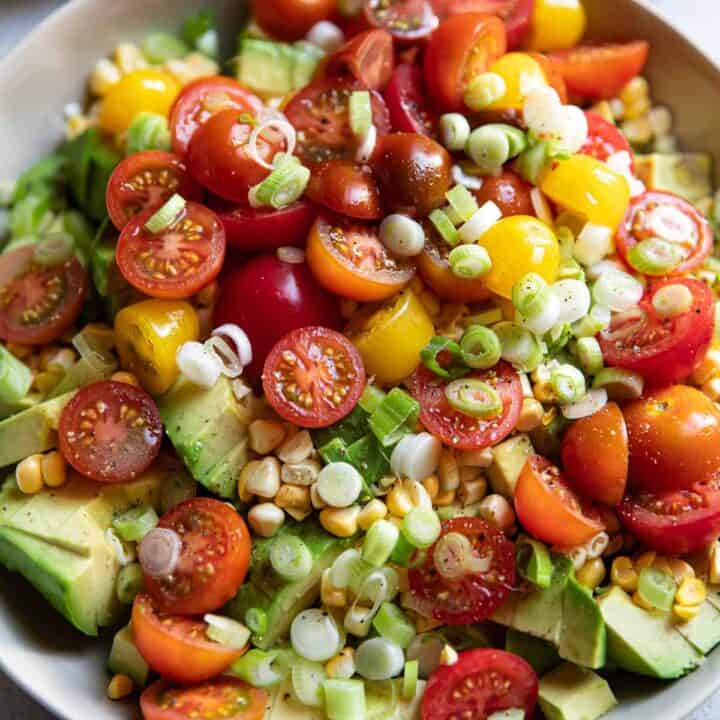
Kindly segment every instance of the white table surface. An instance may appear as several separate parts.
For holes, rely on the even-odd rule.
[[[716,0],[655,0],[656,4],[675,17],[679,24],[689,30],[692,36],[709,51],[720,57],[720,47],[717,43],[717,30],[720,14]],[[52,10],[63,4],[64,0],[0,0],[0,59],[33,26]],[[37,706],[0,674],[0,717],[4,720],[53,720],[52,716]],[[686,720],[717,720],[720,716],[720,691],[699,709],[686,718]],[[115,3],[123,0],[107,0]]]

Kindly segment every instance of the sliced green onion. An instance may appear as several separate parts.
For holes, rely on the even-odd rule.
[[[502,357],[502,346],[495,332],[491,329],[482,325],[471,325],[464,333],[460,342],[460,347],[463,361],[472,369],[488,369],[495,366]]]
[[[683,251],[679,245],[662,239],[653,237],[643,240],[632,247],[628,253],[628,262],[634,269],[643,274],[656,276],[661,276],[667,274],[678,267],[684,259]]]
[[[440,377],[450,380],[454,380],[468,375],[471,371],[465,364],[460,346],[458,343],[446,337],[435,336],[421,352],[420,357],[422,362],[427,368]],[[448,352],[451,357],[451,363],[448,367],[441,366],[438,360],[438,356],[444,352]]]
[[[457,185],[446,193],[446,198],[451,206],[456,212],[462,221],[468,221],[479,208],[477,202],[474,197],[464,185]]]
[[[73,257],[75,252],[75,244],[72,236],[65,232],[56,232],[46,236],[35,246],[33,254],[33,259],[37,264],[45,266],[52,267],[62,264]]]
[[[404,536],[415,548],[422,549],[426,549],[432,546],[438,539],[442,531],[441,523],[435,511],[429,508],[425,508],[417,507],[412,510],[404,517],[402,527],[402,532]]]
[[[610,325],[611,319],[611,312],[607,307],[597,304],[592,306],[588,314],[573,324],[572,329],[574,336],[580,338],[594,336],[606,329]]]
[[[310,608],[300,612],[293,620],[290,629],[290,639],[293,650],[304,659],[316,662],[325,662],[338,653],[342,646],[344,639],[336,620],[331,614],[318,608]]]
[[[547,142],[541,142],[531,146],[519,156],[517,163],[517,171],[529,182],[534,185],[537,185],[541,174],[551,159],[550,146]]]
[[[359,675],[368,680],[379,681],[388,680],[399,675],[403,670],[405,660],[403,650],[400,646],[383,637],[377,637],[365,641],[357,648],[355,656],[356,669]]]
[[[389,640],[405,650],[416,636],[415,626],[398,606],[389,602],[384,602],[381,606],[373,621],[373,626],[380,636]]]
[[[515,158],[528,148],[528,139],[526,133],[514,126],[506,124],[496,124],[495,127],[505,133],[510,145],[510,159]]]
[[[568,344],[572,337],[572,331],[571,326],[567,323],[556,323],[545,335],[543,339],[547,348],[546,355],[552,357],[560,353]]]
[[[132,605],[140,592],[142,592],[144,583],[142,567],[139,563],[135,562],[127,565],[121,568],[118,574],[116,582],[116,594],[119,601],[125,605]]]
[[[421,224],[406,215],[396,213],[388,216],[381,222],[379,229],[379,238],[391,254],[402,257],[413,257],[420,254],[424,250],[426,239],[425,230]]]
[[[171,60],[182,59],[190,53],[190,48],[178,37],[172,34],[163,32],[155,32],[147,35],[141,45],[142,52],[148,62],[152,64],[159,65],[163,64]]]
[[[253,648],[244,655],[231,666],[231,673],[254,687],[263,688],[271,687],[278,684],[288,676],[292,666],[299,660],[291,650],[285,649],[272,650],[267,652]]]
[[[366,711],[365,692],[365,687],[362,680],[348,680],[328,679],[323,684],[325,700],[325,710],[328,720],[365,720]]]
[[[507,86],[503,77],[497,73],[485,72],[474,77],[468,84],[464,94],[464,103],[472,110],[478,112],[483,110],[504,97],[507,91]]]
[[[360,552],[355,549],[348,549],[341,553],[335,560],[330,569],[330,580],[333,587],[341,589],[347,588],[350,584],[351,579],[357,565],[367,568],[368,573],[372,570],[371,566],[363,561]]]
[[[297,162],[285,162],[273,170],[271,174],[262,182],[251,189],[250,194],[251,204],[257,206],[270,206],[276,209],[280,209],[294,203],[303,195],[310,179],[310,170]]]
[[[53,194],[49,189],[38,190],[19,200],[11,209],[9,219],[9,225],[11,236],[15,238],[33,235],[42,231],[44,227],[52,221],[52,210]]]
[[[146,534],[156,527],[160,519],[152,505],[143,505],[132,509],[114,518],[112,526],[123,541],[129,542],[138,542],[142,540]]]
[[[390,521],[382,520],[376,520],[368,530],[364,539],[362,549],[362,557],[365,562],[375,567],[382,567],[389,559],[393,552],[399,538],[400,532],[397,526]]]
[[[355,136],[362,136],[366,134],[373,123],[373,117],[370,92],[365,91],[352,91],[349,101],[349,113],[351,130]]]
[[[352,569],[349,588],[358,596],[359,601],[366,600],[376,603],[378,608],[382,602],[392,599],[397,593],[399,586],[399,577],[396,571],[390,567],[375,568],[364,561],[360,561],[355,563]]]
[[[616,312],[625,312],[637,306],[644,293],[644,287],[640,281],[630,274],[620,270],[606,270],[600,274],[593,287],[592,293],[595,301],[599,304],[607,307]]]
[[[529,330],[514,322],[506,321],[497,324],[493,328],[501,343],[503,359],[511,363],[524,372],[533,372],[543,360],[543,351],[539,339]]]
[[[398,566],[406,568],[410,567],[412,559],[416,552],[417,548],[408,541],[403,534],[400,534],[390,559],[392,563]]]
[[[217,30],[213,29],[208,31],[198,38],[196,45],[196,49],[201,53],[212,59],[218,59],[220,52],[220,40]]]
[[[653,307],[659,316],[664,319],[676,317],[689,312],[693,304],[693,295],[689,288],[684,284],[677,283],[665,285],[655,292],[652,299],[652,303]]]
[[[566,364],[559,367],[552,371],[550,381],[553,391],[562,404],[571,404],[577,402],[584,397],[587,391],[585,377],[582,372],[572,365]]]
[[[417,693],[419,673],[419,660],[410,660],[405,663],[402,688],[402,695],[404,700],[409,701],[414,699]]]
[[[542,291],[547,288],[547,284],[541,276],[535,273],[527,273],[512,287],[512,301],[515,308],[521,315],[527,318],[533,318],[541,312],[543,302],[541,296]]]
[[[572,279],[584,282],[586,278],[585,272],[580,264],[573,258],[562,258],[558,270],[558,280]]]
[[[527,580],[537,586],[543,588],[550,588],[554,567],[550,553],[545,545],[538,541],[529,538],[525,538],[517,543],[516,561],[519,574]]]
[[[474,129],[470,136],[466,148],[466,153],[483,173],[491,173],[503,166],[511,157],[510,141],[506,132],[500,129],[495,125],[487,125]]]
[[[503,311],[499,308],[493,308],[468,316],[465,320],[466,327],[473,325],[489,326],[501,322],[503,319]]]
[[[313,569],[313,556],[305,543],[298,537],[291,535],[284,535],[273,540],[270,552],[270,561],[273,568],[281,577],[288,581],[293,582],[306,578]]]
[[[599,343],[595,337],[583,337],[578,340],[576,350],[578,359],[581,365],[583,372],[588,375],[595,375],[602,370],[604,363],[602,351]]]
[[[445,387],[445,396],[451,406],[460,412],[481,419],[489,419],[497,417],[503,413],[503,403],[497,391],[490,385],[476,378],[466,378],[453,381]]]
[[[153,214],[145,224],[145,228],[151,233],[158,234],[168,229],[174,224],[178,217],[184,210],[187,204],[184,198],[178,194],[174,194],[157,212]]]
[[[419,403],[407,393],[399,388],[393,388],[377,409],[373,412],[368,421],[370,429],[384,447],[394,445],[402,436],[411,432],[417,422],[420,410]]]
[[[6,347],[0,344],[0,402],[7,403],[14,403],[25,397],[31,388],[33,380],[33,374],[29,367],[7,350]]]
[[[441,236],[449,245],[454,246],[458,244],[460,240],[458,231],[455,225],[443,210],[435,209],[429,216],[430,221]]]
[[[323,664],[301,660],[293,664],[291,671],[291,686],[293,697],[301,704],[308,707],[321,707],[323,703],[323,684],[327,678]]]
[[[461,218],[451,205],[445,205],[443,211],[456,228],[463,224],[462,218]]]
[[[376,386],[371,384],[367,385],[359,401],[359,405],[366,413],[371,414],[380,406],[386,397],[386,393]]]
[[[321,457],[326,464],[330,464],[336,462],[345,462],[347,459],[347,444],[342,438],[337,437],[319,448],[319,453]]]
[[[464,149],[470,134],[471,129],[468,121],[464,116],[458,113],[449,113],[441,116],[439,123],[439,133],[442,144],[449,150],[454,151],[460,151]]]
[[[448,259],[452,273],[456,276],[465,279],[475,279],[487,274],[492,268],[492,262],[489,253],[483,246],[472,244],[455,247],[450,253]]]
[[[662,611],[669,612],[672,608],[677,588],[677,584],[672,576],[656,568],[650,567],[646,567],[641,570],[638,580],[638,592],[640,597],[657,609]]]
[[[191,47],[196,49],[212,58],[218,57],[217,40],[217,29],[215,16],[213,12],[208,10],[201,10],[188,17],[181,28],[180,36],[185,43]],[[209,52],[206,50],[212,50],[211,44],[207,38],[213,35],[215,36],[215,43],[214,52]]]
[[[147,112],[140,112],[134,119],[128,129],[126,143],[126,154],[130,155],[149,150],[159,150],[168,151],[171,147],[171,138],[167,119],[163,115]]]
[[[206,614],[203,619],[207,625],[206,634],[208,638],[212,641],[229,648],[240,650],[246,647],[250,641],[251,633],[247,627],[233,619],[228,617],[210,614]]]
[[[268,617],[266,612],[260,608],[253,607],[246,611],[244,619],[247,626],[254,634],[260,636],[264,635],[268,627]]]
[[[606,390],[609,398],[612,400],[620,401],[636,399],[642,396],[644,385],[644,380],[641,375],[632,371],[621,368],[605,368],[596,375],[593,384],[593,388]]]

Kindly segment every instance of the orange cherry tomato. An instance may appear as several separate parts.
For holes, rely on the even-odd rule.
[[[521,524],[530,534],[547,543],[567,547],[573,547],[586,542],[604,529],[604,525],[598,513],[591,508],[584,508],[580,499],[568,484],[560,469],[542,456],[533,455],[527,461],[520,475],[515,491],[515,508]]]
[[[336,77],[342,80],[359,82],[369,89],[382,90],[387,86],[394,68],[394,51],[392,35],[385,30],[374,29],[356,35],[331,56],[325,68],[325,74],[329,77]]]
[[[267,33],[283,41],[293,41],[302,39],[315,24],[323,20],[329,20],[337,9],[337,0],[251,0],[251,16]]]
[[[334,159],[318,164],[314,169],[306,193],[309,199],[328,208],[333,211],[354,218],[366,220],[379,219],[383,217],[383,212],[378,185],[370,169],[348,160]]]

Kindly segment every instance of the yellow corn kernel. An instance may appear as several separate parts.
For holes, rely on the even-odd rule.
[[[387,507],[392,516],[403,518],[413,509],[413,505],[409,495],[405,490],[402,483],[397,483],[388,494],[386,499]]]
[[[576,577],[579,583],[593,590],[601,584],[605,578],[606,574],[606,570],[604,562],[599,557],[586,562],[583,566],[577,573]]]
[[[133,373],[125,371],[115,372],[110,379],[116,382],[128,384],[136,387],[140,387],[140,383],[137,377]]]
[[[312,508],[301,509],[289,507],[285,508],[285,512],[297,522],[302,522],[309,517],[312,513]]]
[[[330,580],[330,570],[328,569],[323,572],[321,579],[321,603],[327,607],[337,607],[341,608],[347,606],[347,590],[335,587]]]
[[[195,296],[195,302],[201,307],[205,308],[214,306],[219,293],[219,285],[217,282],[213,282],[202,289]]]
[[[378,520],[384,519],[388,513],[388,508],[382,500],[375,498],[370,501],[363,507],[358,516],[358,524],[361,529],[366,531]]]
[[[673,613],[680,619],[684,621],[688,621],[693,619],[700,613],[701,605],[687,606],[675,603],[673,606]]]
[[[261,420],[252,421],[248,427],[249,445],[250,449],[261,455],[266,455],[279,447],[285,438],[285,428],[282,423],[274,420]]]
[[[707,591],[705,583],[697,577],[687,577],[680,585],[675,598],[677,604],[688,606],[700,605],[707,599]]]
[[[637,76],[626,84],[619,94],[619,99],[626,105],[635,102],[649,99],[650,93],[650,89],[648,81],[643,76]]]
[[[122,75],[126,75],[132,72],[148,67],[148,64],[144,57],[142,52],[139,47],[131,43],[120,43],[116,48],[114,55],[115,64]]]
[[[714,377],[720,375],[720,342],[714,341],[698,367],[692,374],[691,378],[695,385],[701,386]]]
[[[646,610],[654,610],[654,606],[642,597],[640,593],[637,591],[632,594],[632,600],[635,605],[642,608]]]
[[[102,58],[96,64],[89,81],[90,91],[96,96],[104,96],[115,85],[119,82],[122,76],[119,68],[116,63],[106,58]]]
[[[493,464],[493,454],[491,448],[485,448],[481,450],[462,451],[456,454],[458,462],[461,468],[486,468]]]
[[[466,506],[474,504],[482,500],[487,495],[487,482],[484,477],[479,477],[478,479],[468,482],[463,483],[459,490],[459,499],[463,506]]]
[[[420,295],[419,298],[426,311],[433,317],[438,317],[441,308],[439,298],[433,293],[425,289]]]
[[[286,485],[281,486],[273,501],[280,507],[289,511],[290,509],[303,512],[308,512],[312,509],[310,494],[310,488],[306,486]]]
[[[107,695],[110,700],[120,700],[129,696],[134,690],[134,684],[132,679],[128,676],[118,674],[113,677],[108,686],[107,691]]]
[[[655,559],[652,565],[653,568],[658,570],[668,575],[672,576],[672,572],[667,558],[660,556]]]
[[[670,571],[679,586],[685,579],[695,577],[695,572],[692,566],[684,560],[677,558],[668,558],[668,564]]]
[[[40,365],[40,369],[64,373],[76,362],[76,354],[72,349],[64,348],[50,347],[41,353]]]
[[[457,489],[460,483],[459,467],[454,450],[449,448],[443,448],[440,457],[438,471],[440,488],[444,491]]]
[[[647,120],[653,133],[655,135],[653,126],[650,122],[648,117],[652,107],[649,99],[642,99],[625,105],[625,121],[633,121],[639,119]]]
[[[273,498],[279,494],[280,486],[280,468],[279,461],[273,457],[266,457],[257,465],[253,465],[252,470],[246,478],[245,491],[267,499]],[[294,505],[288,506],[299,507]]]
[[[412,614],[408,613],[410,616],[418,634],[421,634],[431,632],[444,625],[443,621],[417,614]]]
[[[445,507],[451,505],[455,502],[456,494],[456,490],[449,490],[438,494],[434,500],[434,505],[438,507]]]
[[[657,553],[653,551],[647,551],[639,555],[635,560],[634,565],[637,572],[639,572],[643,569],[648,568],[653,566],[657,558]]]
[[[360,511],[359,506],[355,505],[346,508],[325,508],[320,513],[320,522],[324,529],[334,536],[345,538],[353,536],[358,530],[358,518]]]
[[[434,503],[440,492],[440,483],[439,479],[436,475],[432,475],[422,481],[423,487],[427,490],[428,494],[433,502]]]
[[[42,467],[43,455],[37,454],[26,458],[17,465],[16,470],[16,481],[19,489],[22,493],[30,495],[39,493],[44,487],[42,472]]]
[[[631,143],[640,145],[645,144],[651,141],[653,136],[652,129],[649,122],[646,117],[635,117],[637,118],[625,120],[622,124],[622,131]]]
[[[631,559],[626,556],[618,556],[613,561],[611,569],[611,580],[612,584],[617,586],[628,592],[636,592],[638,585],[638,574]]]
[[[307,430],[303,430],[290,435],[286,432],[286,438],[276,451],[276,455],[282,462],[290,464],[297,464],[309,459],[313,452],[314,448],[312,438],[310,434]]]
[[[544,413],[544,408],[537,398],[524,398],[520,417],[516,426],[516,429],[521,432],[529,432],[541,426]]]
[[[251,501],[253,497],[253,493],[248,490],[247,486],[249,479],[253,476],[260,466],[262,462],[255,460],[246,464],[241,471],[238,478],[238,495],[240,500],[246,503]]]
[[[550,382],[543,382],[545,381],[536,383],[533,387],[533,393],[536,400],[541,403],[551,404],[557,402],[557,398],[553,390]]]
[[[351,679],[355,673],[355,650],[351,647],[346,647],[337,655],[325,664],[325,670],[328,677],[334,679]]]
[[[253,506],[247,514],[248,522],[255,533],[266,538],[274,536],[285,522],[285,513],[276,505],[272,503],[261,503]]]
[[[711,379],[702,385],[701,389],[704,394],[714,402],[720,401],[720,376]]]
[[[63,486],[67,480],[68,470],[66,461],[60,452],[56,451],[52,451],[42,456],[41,467],[42,478],[45,484],[49,487],[55,488]]]
[[[491,494],[484,498],[479,505],[479,512],[481,517],[487,521],[493,523],[503,532],[509,530],[514,524],[516,519],[514,510],[506,498],[498,494]]]
[[[66,123],[66,135],[68,139],[74,139],[80,135],[92,126],[90,119],[85,116],[80,114],[81,115],[75,115],[69,118]]]
[[[327,503],[323,500],[318,491],[317,482],[311,486],[310,490],[311,504],[314,509],[319,510],[323,509],[327,507]]]

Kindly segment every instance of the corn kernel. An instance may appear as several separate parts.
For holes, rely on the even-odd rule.
[[[668,563],[669,569],[677,584],[681,585],[685,579],[695,577],[695,572],[691,565],[685,561],[679,558],[669,558]]]
[[[251,508],[247,515],[249,523],[254,532],[262,537],[272,537],[283,526],[285,519],[285,514],[278,506],[272,503],[263,503],[255,505]]]
[[[281,471],[281,478],[283,483],[295,485],[308,486],[312,486],[316,481],[320,473],[320,464],[314,460],[308,460],[292,464],[284,464]]]
[[[693,577],[687,577],[679,586],[675,599],[677,604],[689,606],[700,605],[707,599],[707,591],[705,583],[700,579]]]
[[[138,378],[132,373],[124,371],[114,373],[111,377],[111,380],[115,382],[123,383],[131,385],[137,387],[141,387]]]
[[[387,507],[383,501],[375,497],[363,507],[358,516],[358,524],[361,529],[366,531],[378,520],[386,518],[388,513]]]
[[[650,124],[648,116],[652,106],[649,99],[640,99],[634,102],[626,104],[625,109],[625,122],[641,119],[646,120],[654,135],[654,130],[652,124]]]
[[[516,429],[521,432],[529,432],[541,426],[544,413],[544,409],[541,403],[536,398],[524,398],[520,417],[516,426]]]
[[[42,465],[43,455],[37,454],[26,458],[17,465],[16,470],[16,481],[19,489],[22,493],[30,495],[39,493],[44,487],[42,472]]]
[[[237,488],[238,490],[238,497],[242,502],[247,503],[251,501],[253,497],[253,493],[247,490],[247,484],[249,479],[257,470],[261,464],[259,460],[254,460],[247,463],[242,469],[239,475]]]
[[[426,490],[434,504],[435,500],[439,494],[440,490],[440,481],[436,475],[432,475],[422,481],[423,486]]]
[[[284,511],[297,522],[302,522],[309,517],[312,513],[312,508],[301,509],[297,508],[287,507]]]
[[[44,357],[45,366],[42,368],[51,371],[65,373],[77,360],[76,354],[71,348],[60,348]]]
[[[113,677],[108,686],[107,691],[107,695],[110,700],[120,700],[125,698],[134,692],[134,685],[133,681],[129,676],[118,674]]]
[[[625,105],[640,100],[648,99],[650,95],[650,89],[648,81],[643,76],[636,76],[626,84],[620,92],[618,97]]]
[[[327,662],[325,669],[327,676],[334,679],[351,679],[355,673],[355,650],[351,647],[346,647],[337,655]]]
[[[386,501],[389,512],[394,516],[402,518],[406,516],[414,507],[410,496],[402,483],[397,483],[387,495]]]
[[[648,120],[644,117],[635,117],[637,118],[625,120],[622,125],[622,130],[629,142],[635,145],[644,145],[651,141],[653,136],[652,129]]]
[[[67,480],[68,470],[66,461],[60,452],[56,451],[52,451],[42,456],[41,467],[42,477],[45,485],[49,487],[55,488],[63,486]]]
[[[67,119],[66,126],[66,135],[68,139],[74,139],[80,135],[92,126],[90,119],[83,115],[75,115]]]
[[[622,120],[624,116],[625,112],[625,106],[622,100],[616,98],[609,101],[610,110],[615,120]]]
[[[346,631],[351,634],[357,637],[366,637],[371,628],[373,615],[370,608],[364,607],[359,605],[355,605],[346,612],[343,624]]]
[[[122,76],[119,68],[116,63],[106,58],[102,58],[96,64],[89,81],[90,91],[96,96],[105,96],[113,86],[119,82]]]
[[[654,606],[650,603],[637,591],[632,594],[632,600],[635,605],[642,608],[646,610],[654,610]]]
[[[667,558],[660,556],[653,562],[652,567],[668,575],[672,576],[672,571]]]
[[[320,513],[320,522],[324,529],[334,536],[345,538],[353,536],[358,530],[358,518],[360,511],[359,506],[355,505],[346,508],[325,508]]]
[[[219,74],[219,68],[217,64],[205,56],[199,53],[193,53],[184,59],[180,59],[171,60],[165,63],[164,69],[172,75],[181,85],[185,85],[201,77],[213,76]]]
[[[244,489],[246,493],[250,493],[265,498],[273,498],[278,494],[280,487],[280,470],[279,461],[273,457],[267,457],[256,464],[252,464],[252,469],[246,477]]]
[[[443,448],[440,457],[438,471],[440,488],[444,491],[457,489],[460,483],[459,468],[454,449]]]
[[[681,621],[687,621],[691,620],[697,616],[701,609],[701,605],[687,606],[675,603],[673,606],[673,612]]]
[[[286,484],[281,487],[275,496],[274,500],[277,505],[284,509],[291,509],[301,511],[310,511],[312,507],[310,495],[310,488],[305,486],[291,485]]]
[[[505,531],[511,528],[515,522],[515,514],[509,502],[502,495],[496,494],[490,494],[479,505],[480,516],[487,521],[496,525],[500,530]]]
[[[638,586],[638,574],[631,559],[626,556],[618,556],[613,561],[611,568],[611,583],[630,593],[635,592]]]
[[[116,48],[114,56],[115,63],[122,75],[126,75],[137,70],[146,68],[148,64],[143,55],[139,47],[131,43],[120,43]]]
[[[459,499],[463,506],[471,505],[481,501],[487,495],[487,481],[482,476],[476,480],[463,483],[460,488],[459,493]]]
[[[461,468],[469,467],[472,468],[486,468],[493,464],[493,454],[491,448],[485,448],[481,450],[462,451],[456,454],[458,462]]]
[[[445,507],[451,505],[455,502],[456,494],[456,490],[448,490],[437,495],[434,501],[434,505],[438,507]]]
[[[577,573],[577,580],[584,586],[594,590],[602,583],[606,575],[606,570],[604,562],[599,557],[586,562]]]
[[[310,490],[311,504],[314,509],[320,510],[327,507],[327,503],[323,500],[319,493],[317,483],[316,483],[311,486]]]
[[[326,569],[321,576],[321,603],[327,607],[345,607],[347,604],[347,590],[335,587],[330,580],[330,570]]]
[[[654,132],[655,136],[664,136],[669,135],[672,129],[673,119],[672,113],[667,107],[661,106],[656,106],[649,111],[648,115],[648,119]]]
[[[277,448],[276,453],[277,457],[284,463],[294,464],[302,462],[310,458],[314,449],[312,438],[310,434],[306,429],[293,434],[285,439],[283,443]]]
[[[533,387],[534,398],[540,403],[552,404],[557,402],[557,398],[552,388],[552,384],[549,381],[545,382],[537,382]]]
[[[281,445],[285,437],[285,428],[282,423],[272,420],[256,420],[251,422],[248,428],[249,444],[250,449],[261,455],[267,455]]]
[[[648,568],[653,566],[657,558],[657,553],[653,551],[646,551],[640,555],[636,558],[634,563],[636,571],[639,572],[643,569]]]

